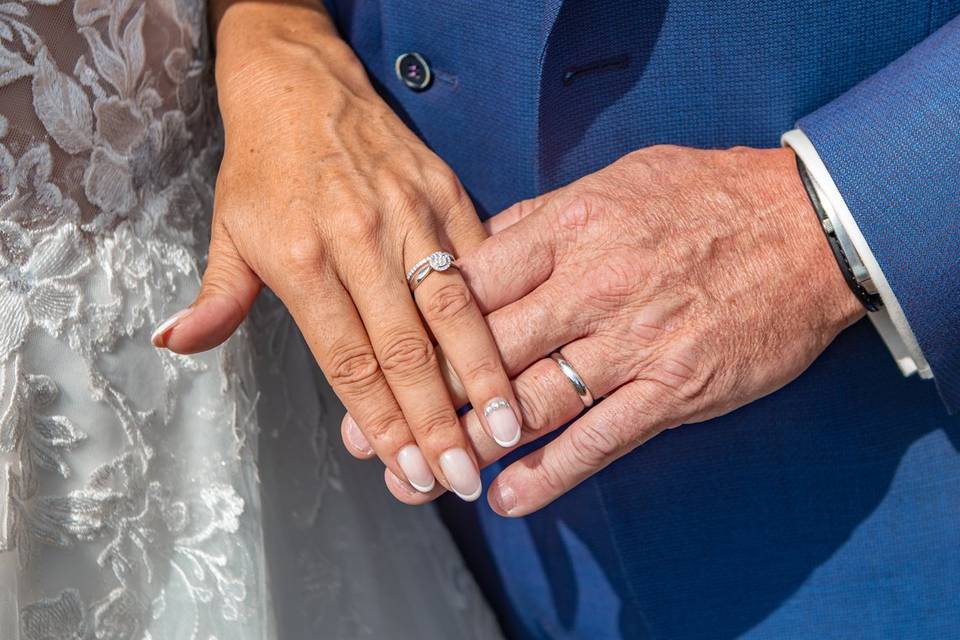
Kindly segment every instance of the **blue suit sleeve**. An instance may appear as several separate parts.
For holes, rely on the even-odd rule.
[[[800,120],[798,124],[817,149],[897,297],[933,373],[939,392],[950,412],[960,411],[960,16],[952,20],[898,60],[833,101]]]

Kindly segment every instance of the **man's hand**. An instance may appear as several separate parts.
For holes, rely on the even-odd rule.
[[[535,511],[663,430],[721,415],[774,391],[800,374],[843,329],[862,316],[864,311],[843,280],[798,177],[792,151],[741,148],[718,152],[660,146],[644,149],[562,189],[506,211],[491,222],[496,234],[462,260],[462,269],[494,333],[523,412],[524,444],[569,422],[584,410],[580,399],[549,354],[560,349],[596,396],[606,398],[581,416],[555,440],[505,469],[488,490],[489,503],[502,515],[519,516]],[[474,415],[463,418],[483,464],[506,453],[488,445]],[[412,503],[424,501],[388,474],[386,483],[400,500]]]

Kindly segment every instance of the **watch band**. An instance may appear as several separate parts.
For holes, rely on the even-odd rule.
[[[812,205],[818,217],[833,254],[848,286],[864,307],[871,312],[877,311],[884,306],[880,295],[876,292],[868,291],[863,282],[858,278],[844,249],[838,237],[837,231],[821,202],[804,163],[797,154],[796,160],[801,181]]]

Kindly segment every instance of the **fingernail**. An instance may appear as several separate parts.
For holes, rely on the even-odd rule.
[[[387,473],[389,477],[388,483],[392,483],[397,488],[407,495],[414,496],[418,495],[418,492],[407,482],[398,476],[388,468]]]
[[[357,451],[364,454],[369,454],[373,453],[372,448],[357,424],[350,414],[347,414],[344,420],[346,437]]]
[[[446,451],[440,456],[439,461],[442,470],[450,484],[450,488],[462,499],[466,501],[475,501],[480,495],[482,488],[479,473],[473,461],[463,448],[454,448]]]
[[[151,343],[158,348],[165,348],[167,339],[170,333],[180,321],[189,315],[193,310],[192,306],[179,311],[168,318],[159,325],[154,331],[151,336]]]
[[[498,482],[491,493],[491,497],[495,503],[495,510],[504,515],[510,515],[511,511],[516,507],[516,495],[510,486],[503,483]]]
[[[431,491],[435,485],[435,479],[424,456],[417,445],[409,444],[402,448],[397,455],[397,463],[403,471],[407,480],[414,488],[423,493]]]
[[[519,441],[521,435],[519,423],[515,414],[508,401],[502,398],[495,398],[488,403],[484,409],[484,414],[494,439],[502,447],[511,447]]]

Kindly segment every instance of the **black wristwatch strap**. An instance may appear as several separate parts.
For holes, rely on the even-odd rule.
[[[796,159],[800,177],[809,199],[818,217],[831,249],[848,286],[854,294],[867,310],[871,312],[877,311],[884,305],[878,293],[869,293],[857,279],[845,253],[837,237],[832,224],[817,194],[805,165],[798,155]]]

